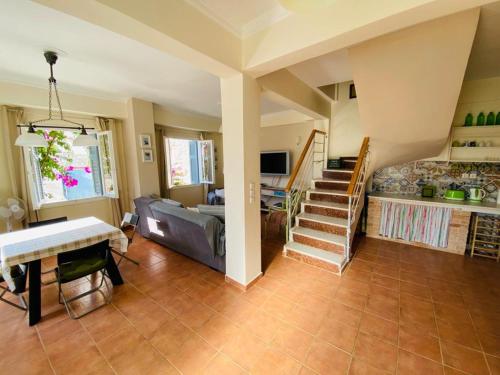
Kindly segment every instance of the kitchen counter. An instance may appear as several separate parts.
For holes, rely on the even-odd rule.
[[[391,201],[402,203],[440,207],[448,207],[459,210],[470,212],[500,215],[500,206],[496,203],[488,202],[460,201],[448,200],[438,197],[428,198],[412,195],[395,194],[378,192],[369,193],[369,198],[372,199]]]

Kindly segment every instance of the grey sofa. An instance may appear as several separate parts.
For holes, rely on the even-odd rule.
[[[170,249],[187,256],[221,272],[225,273],[225,250],[224,245],[225,239],[224,224],[213,216],[205,215],[182,208],[173,206],[156,199],[144,197],[135,198],[136,213],[140,216],[138,228],[139,233],[144,237],[152,240]]]

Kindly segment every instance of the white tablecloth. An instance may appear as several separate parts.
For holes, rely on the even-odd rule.
[[[12,266],[52,256],[64,252],[80,249],[109,239],[111,247],[123,253],[127,252],[128,240],[121,230],[106,223],[94,217],[89,217],[81,219],[73,220],[8,233],[0,234],[0,263],[2,275],[12,291],[15,287],[10,275],[10,270]]]

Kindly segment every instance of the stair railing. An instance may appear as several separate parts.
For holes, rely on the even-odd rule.
[[[321,173],[326,161],[325,154],[327,138],[326,132],[315,129],[313,129],[303,150],[293,170],[285,190],[286,194],[287,226],[286,230],[287,242],[289,241],[291,228],[294,224],[296,216],[300,210],[301,203],[304,199],[305,193],[311,186],[311,180],[315,178]]]
[[[351,254],[351,247],[354,236],[353,233],[355,232],[357,223],[359,219],[364,203],[364,195],[367,176],[367,169],[369,162],[369,137],[364,137],[362,145],[357,160],[349,185],[347,192],[348,196],[348,215],[347,232],[345,250],[345,258],[347,262],[350,260]]]

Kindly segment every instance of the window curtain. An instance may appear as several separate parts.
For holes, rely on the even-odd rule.
[[[165,146],[165,138],[167,135],[167,128],[165,127],[156,125],[155,128],[156,154],[157,155],[159,180],[160,184],[160,193],[161,197],[166,198],[170,197],[168,186],[167,175],[166,161]]]
[[[206,204],[208,203],[208,194],[210,186],[208,186],[210,185],[205,183],[204,185],[203,183],[203,203]],[[204,133],[202,131],[200,134],[200,140],[202,141],[206,139],[206,137]]]
[[[9,180],[7,186],[3,187],[9,189],[7,195],[0,198],[16,197],[20,198],[26,203],[27,209],[27,216],[25,221],[35,221],[29,189],[24,159],[24,153],[22,147],[15,146],[15,140],[19,134],[19,130],[17,124],[23,123],[23,118],[24,110],[21,108],[16,108],[5,106],[0,106],[0,129],[1,143],[0,147],[3,148],[4,157],[6,161],[4,165],[7,173],[3,177]]]
[[[113,147],[115,155],[112,155],[115,161],[116,175],[118,187],[118,198],[110,198],[113,226],[120,227],[124,212],[129,212],[130,210],[128,184],[125,160],[123,130],[122,122],[118,120],[98,117],[96,119],[96,130],[101,131],[112,131]]]

